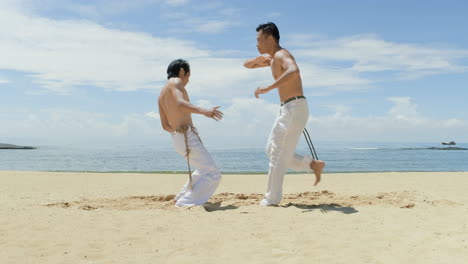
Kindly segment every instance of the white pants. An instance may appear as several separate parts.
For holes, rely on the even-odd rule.
[[[296,146],[307,122],[309,114],[307,100],[300,98],[289,102],[281,107],[280,112],[275,121],[268,140],[266,148],[266,153],[270,160],[269,164],[268,181],[267,190],[265,194],[265,198],[261,201],[260,205],[266,206],[280,203],[282,196],[282,188],[284,176],[288,168],[298,171],[304,171],[311,172],[310,164],[312,160],[312,156],[302,156],[295,153]]]
[[[187,132],[187,142],[190,150],[189,159],[191,168],[197,168],[192,174],[192,189],[189,188],[189,179],[175,198],[177,207],[186,207],[198,205],[201,205],[208,201],[215,191],[221,180],[221,174],[219,169],[199,138],[191,128]],[[181,156],[186,157],[186,151],[185,138],[183,133],[172,133],[173,144],[175,149]]]

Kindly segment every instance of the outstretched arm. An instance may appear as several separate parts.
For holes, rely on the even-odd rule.
[[[260,87],[255,91],[255,95],[258,99],[258,95],[261,94],[266,93],[273,89],[281,86],[288,82],[297,77],[300,73],[299,69],[296,63],[292,57],[284,54],[282,54],[277,57],[274,58],[279,61],[281,65],[284,70],[283,74],[278,78],[276,79],[274,83],[266,87]]]
[[[244,66],[245,67],[251,69],[255,68],[266,67],[271,65],[271,57],[268,55],[262,55],[255,58],[249,59],[245,61]]]
[[[172,92],[175,99],[176,99],[176,103],[179,108],[183,111],[191,113],[204,115],[204,116],[215,119],[217,121],[223,118],[223,114],[221,111],[217,110],[220,106],[214,107],[210,109],[206,109],[201,107],[196,106],[192,104],[184,98],[183,93],[180,89],[176,88],[171,90],[173,91]]]

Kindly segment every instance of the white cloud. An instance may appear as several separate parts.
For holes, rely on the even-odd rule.
[[[106,16],[113,16],[134,10],[144,8],[152,4],[160,4],[166,2],[166,0],[137,0],[127,1],[105,0],[82,1],[80,2],[72,0],[17,0],[14,5],[21,7],[22,11],[26,11],[32,15],[35,13],[54,12],[61,13],[65,12],[78,15],[81,18],[99,19]]]
[[[146,112],[145,116],[152,119],[157,120],[159,121],[160,119],[159,113],[152,111],[151,111],[147,113]]]
[[[99,113],[76,110],[54,108],[35,111],[26,109],[14,111],[9,110],[9,116],[2,118],[2,128],[0,131],[0,137],[10,137],[12,136],[24,138],[37,138],[46,141],[66,142],[85,141],[90,141],[94,142],[102,140],[109,141],[127,141],[148,140],[165,136],[161,128],[158,114],[153,112],[147,113],[140,113],[128,114],[117,117],[117,121],[110,121],[109,115]]]
[[[10,81],[6,79],[5,79],[0,76],[0,84],[3,84],[11,82]]]
[[[227,98],[238,97],[253,94],[253,91],[259,86],[269,84],[272,80],[269,68],[250,70],[242,66],[244,59],[216,58],[196,58],[191,61],[191,80],[187,87],[190,96]]]
[[[170,61],[180,57],[188,59],[192,66],[192,80],[188,88],[192,96],[228,98],[249,96],[257,86],[271,84],[272,78],[269,69],[248,70],[242,67],[243,59],[222,56],[230,51],[211,51],[198,48],[195,43],[171,38],[161,38],[144,33],[137,33],[108,28],[93,22],[82,20],[56,20],[44,18],[25,11],[25,7],[14,1],[0,2],[0,68],[23,72],[31,77],[33,81],[41,87],[57,93],[69,93],[81,86],[96,86],[105,90],[134,91],[144,89],[157,89],[166,81],[165,70]],[[343,91],[351,91],[367,89],[373,86],[376,80],[362,76],[362,72],[387,71],[399,72],[401,77],[412,78],[449,71],[464,70],[464,66],[455,63],[457,59],[468,55],[466,50],[432,48],[418,45],[386,42],[373,36],[357,36],[326,41],[321,35],[292,35],[287,43],[291,45],[298,61],[306,94],[319,95],[328,95]],[[235,24],[231,23],[239,10],[226,8],[218,3],[209,10],[225,10],[227,18],[223,20],[217,18],[203,19],[181,14],[194,22],[192,27],[200,27],[212,32],[225,29]],[[335,66],[333,62],[348,63],[348,66]],[[153,0],[140,0],[138,5],[147,4]],[[29,91],[30,95],[41,91]],[[11,30],[12,24],[16,30]]]
[[[182,57],[189,60],[192,66],[192,95],[230,97],[250,93],[260,83],[272,82],[268,72],[263,70],[249,71],[242,66],[243,59],[216,58],[212,56],[212,52],[197,48],[194,43],[170,38],[157,38],[144,33],[135,33],[107,28],[89,21],[68,20],[58,21],[24,14],[14,9],[3,6],[0,11],[0,68],[26,72],[36,84],[51,91],[59,93],[69,93],[81,85],[95,86],[107,90],[132,91],[160,87],[166,80],[166,67],[173,59]],[[13,24],[16,30],[10,30]],[[30,94],[36,93],[30,90]]]
[[[449,72],[454,72],[467,71],[468,67],[458,63],[457,61],[468,57],[468,50],[448,47],[439,47],[427,45],[399,43],[386,41],[373,35],[359,35],[341,38],[333,40],[325,39],[320,35],[292,35],[287,43],[297,48],[295,51],[296,56],[316,60],[327,63],[335,61],[350,64],[351,67],[341,67],[358,73],[367,72],[373,72],[392,71],[400,74],[400,77],[411,78],[416,78],[428,75]]]
[[[398,119],[414,119],[419,117],[420,116],[418,112],[417,111],[417,105],[411,102],[411,98],[409,97],[392,97],[387,99],[391,101],[395,104],[394,105],[389,111],[390,115]]]
[[[192,43],[175,39],[154,37],[144,33],[134,33],[117,30],[109,29],[91,22],[72,20],[57,21],[33,16],[28,16],[8,8],[0,8],[0,17],[0,68],[9,69],[29,73],[35,82],[50,90],[63,93],[68,92],[71,88],[81,85],[94,85],[109,90],[133,90],[153,88],[155,83],[165,81],[165,70],[170,61],[178,57],[191,58],[209,55],[209,52],[199,49]],[[13,24],[16,30],[10,30]]]
[[[395,97],[387,99],[393,102],[393,106],[388,110],[388,115],[380,116],[357,117],[350,114],[349,108],[341,108],[333,114],[326,116],[311,116],[309,122],[309,126],[313,128],[314,134],[320,140],[369,141],[410,142],[425,142],[445,140],[453,138],[462,141],[468,141],[468,120],[451,119],[443,120],[436,120],[426,117],[417,111],[417,105],[413,103],[411,97]]]
[[[171,147],[170,137],[161,127],[158,113],[153,111],[145,113],[133,113],[111,118],[106,114],[64,109],[45,109],[37,111],[28,110],[16,111],[9,110],[0,112],[9,114],[2,115],[2,129],[0,129],[0,137],[11,137],[38,138],[70,142],[89,141],[98,142],[104,140],[118,142],[130,142],[135,141],[154,142],[163,147]],[[329,115],[317,116],[312,113],[307,127],[313,138],[314,142],[337,141],[379,141],[402,142],[438,142],[442,140],[453,139],[457,141],[468,141],[468,120],[453,119],[439,120],[430,119],[416,111],[417,107],[409,98],[392,98],[393,105],[387,115],[375,116],[353,116],[350,108],[344,105],[333,105],[334,112]],[[270,103],[262,99],[248,98],[234,98],[228,102],[226,107],[220,109],[224,114],[224,119],[218,122],[200,115],[193,115],[194,123],[197,127],[203,140],[208,146],[229,147],[264,147],[274,121],[279,111],[279,105]],[[213,102],[202,100],[195,103],[209,107],[216,106]]]
[[[235,25],[235,23],[231,21],[215,20],[208,20],[210,21],[205,21],[197,23],[195,27],[196,30],[200,32],[209,33],[218,33],[224,31],[228,28],[234,25]]]
[[[336,69],[324,67],[305,62],[299,61],[298,63],[300,68],[303,85],[307,91],[308,88],[314,87],[314,89],[311,89],[313,95],[328,95],[333,94],[339,91],[350,91],[363,90],[369,88],[372,83],[372,81],[359,76],[357,73],[350,69]]]
[[[69,143],[87,141],[93,142],[106,141],[116,142],[147,141],[155,142],[162,147],[171,147],[169,134],[163,130],[160,123],[159,113],[152,111],[144,113],[136,113],[119,116],[111,116],[106,114],[76,110],[54,108],[35,111],[29,109],[0,111],[0,113],[9,113],[2,117],[2,129],[0,129],[0,138],[14,136],[20,138],[37,138],[43,140],[61,143],[65,141]],[[200,115],[194,115],[194,123],[200,131],[203,140],[209,145],[221,146],[226,145],[232,147],[247,144],[257,146],[263,146],[279,107],[277,104],[272,104],[260,99],[236,98],[229,102],[228,106],[220,110],[224,112],[224,119],[218,122]],[[195,103],[206,107],[216,106],[207,100],[200,100]]]
[[[165,73],[168,63],[176,58],[182,57],[188,59],[192,66],[193,77],[190,88],[192,96],[215,96],[225,98],[250,95],[257,86],[268,84],[272,82],[271,74],[268,69],[248,70],[242,67],[243,59],[215,57],[223,52],[202,50],[193,43],[176,39],[155,37],[144,33],[136,33],[107,28],[89,21],[79,20],[55,20],[39,17],[33,14],[24,15],[24,10],[16,6],[2,4],[0,10],[0,54],[3,58],[0,62],[0,68],[16,70],[28,74],[36,84],[51,91],[66,94],[83,85],[94,86],[108,90],[130,91],[159,88],[166,79]],[[323,95],[345,90],[365,89],[372,82],[359,76],[351,69],[339,69],[320,67],[308,61],[300,61],[305,89],[313,87],[323,87],[314,91],[314,95]],[[219,26],[207,26],[205,30],[221,30],[230,24],[228,19]],[[215,20],[210,20],[206,24],[219,25]],[[13,24],[16,30],[10,30]]]

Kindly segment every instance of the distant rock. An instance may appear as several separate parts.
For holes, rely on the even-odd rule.
[[[426,149],[441,150],[468,150],[468,148],[456,147],[431,147]]]
[[[0,149],[36,149],[36,147],[26,146],[21,146],[9,144],[6,144],[0,143]]]
[[[401,150],[468,150],[468,148],[458,147],[429,147],[425,148],[401,148]]]

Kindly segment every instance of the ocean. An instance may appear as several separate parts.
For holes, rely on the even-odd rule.
[[[0,150],[0,170],[23,171],[117,172],[187,172],[186,161],[171,148],[162,148],[145,144],[134,145],[84,146],[79,145],[47,146],[40,146],[36,149],[30,150]],[[319,158],[327,162],[325,173],[350,172],[387,172],[410,171],[468,171],[468,150],[451,150],[427,149],[433,147],[445,147],[438,143],[348,143],[321,143],[315,145]],[[219,148],[207,146],[209,151],[218,164],[223,173],[264,173],[268,171],[268,160],[262,148]],[[303,154],[310,153],[306,145],[301,145],[296,152]],[[455,145],[455,147],[468,148],[468,143]]]

